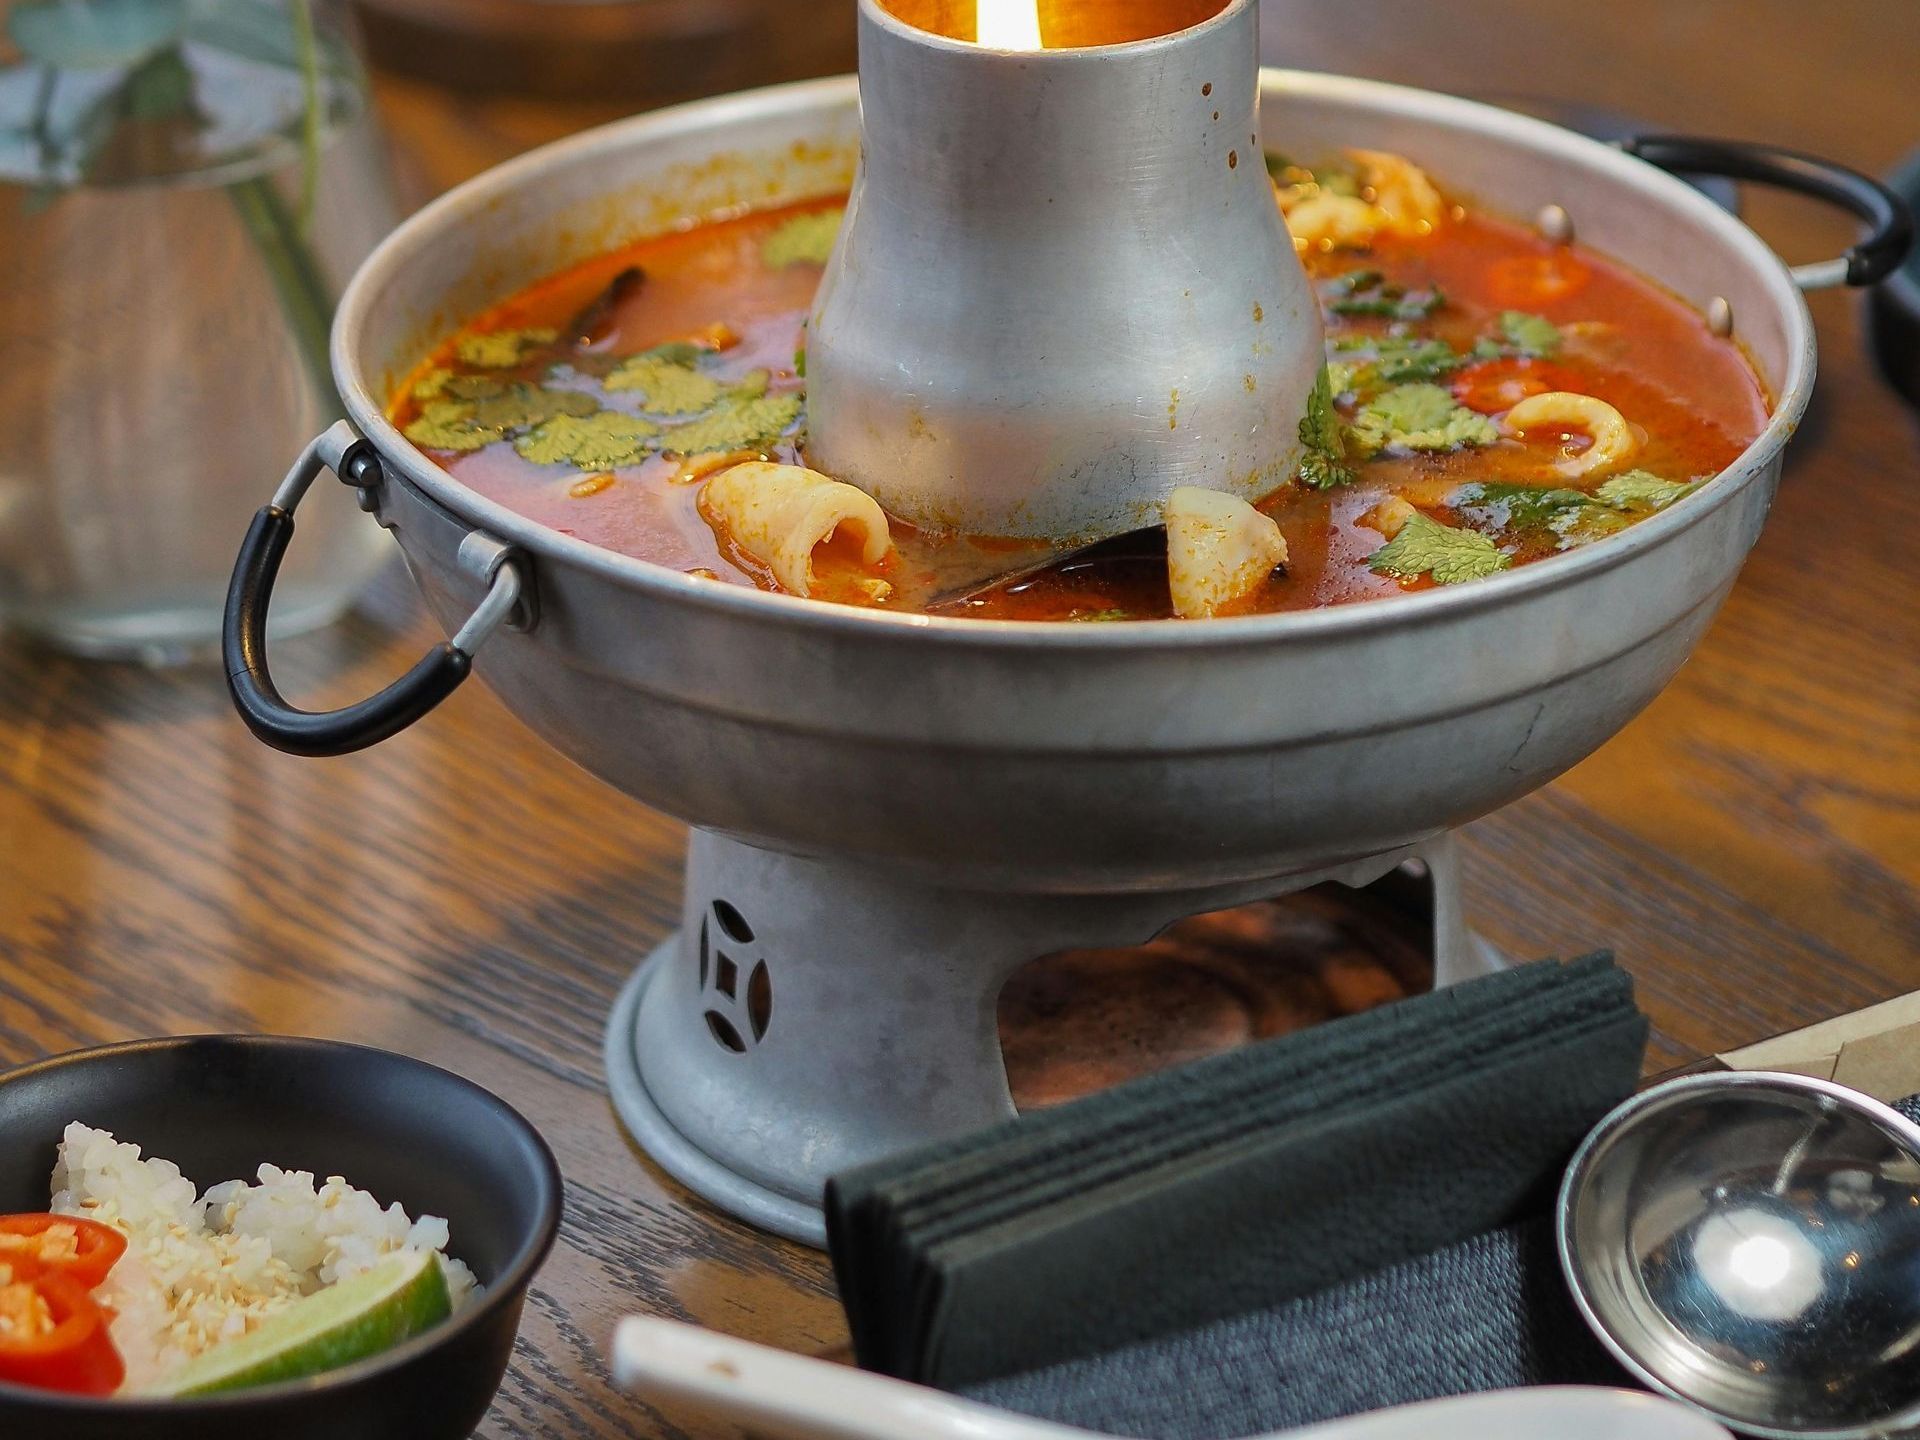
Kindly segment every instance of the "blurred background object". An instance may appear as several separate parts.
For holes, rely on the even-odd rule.
[[[382,109],[396,140],[422,169],[409,176],[418,191],[430,195],[526,148],[642,110],[759,85],[849,72],[855,67],[854,0],[355,0],[370,60],[378,76]]]
[[[216,643],[231,560],[244,523],[303,445],[339,412],[325,353],[333,300],[354,268],[397,218],[359,61],[335,11],[302,0],[0,0],[0,414],[0,618],[67,650],[160,663],[199,655]],[[390,552],[388,541],[340,496],[306,514],[274,611],[283,634],[335,618]]]

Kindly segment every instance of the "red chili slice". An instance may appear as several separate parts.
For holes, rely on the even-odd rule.
[[[1515,309],[1533,310],[1570,297],[1585,287],[1591,278],[1591,269],[1567,250],[1556,249],[1542,254],[1513,256],[1496,261],[1488,270],[1488,290],[1495,303]]]
[[[67,1393],[105,1396],[117,1390],[125,1378],[125,1366],[111,1339],[103,1311],[85,1288],[67,1274],[16,1269],[12,1282],[0,1287],[0,1381]]]
[[[89,1290],[99,1285],[127,1249],[127,1237],[114,1227],[74,1216],[35,1213],[0,1215],[0,1261],[28,1260],[41,1270],[67,1275]]]

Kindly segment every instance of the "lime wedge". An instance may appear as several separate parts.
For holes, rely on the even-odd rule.
[[[370,1269],[297,1301],[266,1319],[249,1334],[216,1344],[182,1367],[160,1390],[178,1396],[214,1394],[315,1376],[385,1351],[449,1317],[449,1292],[437,1256],[431,1252],[404,1252],[386,1258]]]

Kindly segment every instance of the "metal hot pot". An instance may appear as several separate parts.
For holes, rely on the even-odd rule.
[[[731,1210],[816,1241],[820,1182],[842,1166],[1013,1113],[994,1025],[1000,985],[1024,960],[1072,944],[1136,944],[1179,917],[1335,877],[1363,884],[1417,853],[1445,872],[1447,832],[1540,786],[1596,749],[1662,690],[1708,626],[1760,530],[1815,375],[1815,346],[1802,288],[1872,282],[1896,264],[1908,241],[1900,205],[1869,180],[1807,158],[1711,142],[1646,140],[1611,148],[1532,119],[1447,96],[1352,79],[1270,69],[1261,75],[1263,142],[1303,157],[1363,146],[1407,153],[1453,190],[1506,213],[1576,226],[1580,240],[1658,280],[1742,340],[1775,400],[1770,425],[1737,461],[1684,503],[1604,542],[1474,584],[1318,611],[1215,620],[1093,625],[979,622],[860,611],[705,581],[596,548],[531,522],[467,490],[404,439],[382,413],[390,389],[457,320],[574,261],[727,205],[784,201],[846,189],[859,153],[858,94],[852,77],[741,94],[643,116],[542,149],[458,188],[401,226],[364,265],[346,294],[333,330],[333,369],[350,418],[314,441],[255,521],[238,564],[227,613],[227,666],[240,711],[262,740],[301,755],[339,754],[381,740],[422,716],[476,665],[512,710],[563,753],[631,796],[694,826],[683,928],[636,975],[608,1031],[609,1070],[622,1115],[666,1168]],[[398,540],[429,608],[453,637],[382,695],[332,715],[298,712],[273,690],[265,647],[267,603],[301,495],[330,469]],[[1844,259],[1790,271],[1754,234],[1661,165],[1786,184],[1848,205],[1874,232]],[[1441,904],[1441,978],[1473,968],[1457,908]]]

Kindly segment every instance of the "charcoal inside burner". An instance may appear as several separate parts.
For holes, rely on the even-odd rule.
[[[1015,1105],[1023,1111],[1059,1104],[1134,1078],[1425,991],[1433,980],[1431,881],[1410,865],[1361,890],[1330,882],[1296,894],[1188,917],[1143,946],[1068,950],[1038,958],[1014,975],[1001,993],[997,1023]]]

